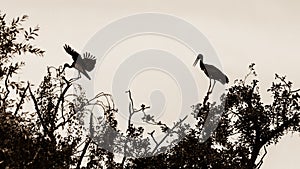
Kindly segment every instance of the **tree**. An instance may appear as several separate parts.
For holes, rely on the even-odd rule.
[[[4,166],[12,168],[17,168],[23,166],[25,161],[26,162],[30,163],[29,159],[35,155],[29,153],[25,150],[32,149],[32,140],[28,139],[32,123],[27,121],[19,116],[19,112],[22,108],[24,101],[27,97],[24,93],[29,89],[29,85],[25,86],[24,82],[18,82],[13,79],[13,77],[24,64],[23,62],[19,62],[13,63],[12,59],[23,54],[27,54],[29,53],[42,56],[44,52],[38,48],[36,48],[30,43],[37,35],[38,27],[34,28],[29,28],[29,32],[23,29],[22,24],[29,16],[25,16],[14,18],[10,24],[5,21],[5,14],[0,13],[0,56],[0,80],[2,84],[0,89],[0,107],[1,111],[0,118],[1,123],[0,130],[1,135],[0,146],[0,164],[1,168],[5,168]],[[24,148],[20,146],[24,144]],[[20,97],[17,99],[14,97]]]
[[[75,165],[77,159],[73,156],[77,145],[81,139],[79,125],[74,127],[77,121],[76,118],[72,119],[75,113],[72,110],[72,104],[68,103],[70,107],[66,107],[59,108],[60,105],[64,107],[65,90],[70,87],[70,83],[65,83],[58,79],[53,78],[50,68],[43,81],[34,94],[31,83],[22,81],[18,82],[14,78],[18,71],[26,63],[20,62],[13,63],[13,59],[18,56],[32,54],[43,57],[44,51],[33,46],[32,42],[38,35],[38,27],[26,29],[22,27],[22,23],[29,17],[25,15],[21,17],[14,18],[11,23],[6,23],[5,14],[0,14],[0,37],[1,41],[0,48],[0,80],[2,84],[0,88],[0,131],[1,135],[0,144],[0,168],[68,168],[72,165]],[[23,110],[24,104],[32,102],[35,110],[30,112]],[[65,128],[66,135],[62,136],[62,132],[58,132],[59,128]],[[67,116],[62,113],[68,108]],[[60,112],[63,116],[59,117],[56,115]],[[73,137],[74,133],[79,136]],[[62,122],[59,118],[63,118]]]
[[[272,101],[269,105],[262,102],[258,87],[259,81],[253,76],[251,83],[246,83],[255,73],[253,63],[249,67],[250,71],[244,79],[236,81],[221,98],[221,104],[211,103],[209,97],[212,92],[208,91],[202,102],[194,106],[191,111],[198,122],[195,126],[184,125],[184,117],[172,126],[168,126],[161,121],[156,121],[154,116],[147,114],[148,105],[135,106],[131,92],[127,90],[129,106],[127,130],[123,133],[118,127],[118,121],[115,116],[118,111],[110,94],[100,92],[92,98],[87,98],[83,88],[72,79],[67,78],[62,66],[56,67],[49,66],[42,82],[36,87],[29,82],[17,81],[13,78],[18,74],[18,70],[26,64],[20,62],[14,63],[14,58],[22,55],[33,54],[42,56],[44,51],[33,46],[32,42],[37,36],[38,27],[25,30],[22,25],[28,16],[17,17],[8,24],[5,19],[5,14],[0,14],[0,80],[2,84],[0,88],[0,168],[137,168],[255,168],[260,168],[267,152],[266,147],[272,144],[276,144],[282,136],[288,132],[300,132],[299,109],[299,90],[292,89],[292,83],[283,76],[276,75],[273,83],[268,91],[272,96]],[[163,146],[154,139],[155,131],[146,134],[144,128],[133,124],[130,119],[137,113],[143,114],[141,121],[159,127],[166,137],[177,134],[180,141],[173,147]],[[206,131],[203,127],[206,120],[213,124],[219,121],[218,126],[208,140],[200,142]],[[105,123],[98,124],[92,120],[94,106],[98,106],[103,110]],[[82,117],[91,117],[89,128],[83,127]],[[133,158],[131,154],[145,154],[149,156],[142,158]],[[150,141],[154,141],[156,145],[154,150],[150,151]],[[210,112],[218,112],[224,108],[224,113],[219,118],[218,113],[208,113]],[[116,159],[116,152],[123,155],[121,161]],[[33,107],[28,111],[24,109],[26,105]],[[188,135],[182,135],[182,131],[188,131]],[[143,138],[143,134],[148,135],[147,139]],[[72,89],[79,92],[71,93]]]
[[[244,80],[236,80],[235,85],[229,88],[226,97],[222,98],[225,104],[225,111],[222,115],[221,120],[216,130],[210,138],[204,143],[199,142],[203,125],[207,115],[208,110],[217,109],[204,99],[204,102],[195,106],[194,111],[198,116],[198,127],[191,130],[190,134],[175,147],[165,154],[158,156],[145,159],[133,159],[129,167],[140,168],[155,168],[152,166],[161,166],[161,168],[260,168],[267,152],[266,147],[272,144],[276,144],[282,136],[288,132],[299,132],[299,90],[292,90],[292,82],[286,80],[286,78],[275,74],[275,81],[268,90],[272,95],[273,101],[269,104],[262,103],[258,88],[258,80],[254,80],[249,84],[245,84],[249,75],[255,75],[254,64],[249,65],[250,73],[246,76]]]

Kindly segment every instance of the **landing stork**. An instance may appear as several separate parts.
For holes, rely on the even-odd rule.
[[[79,74],[79,78],[81,77],[80,74],[81,73],[85,75],[89,80],[91,80],[90,76],[87,74],[87,70],[89,72],[93,70],[95,66],[96,60],[94,56],[87,52],[83,54],[83,60],[81,56],[81,55],[74,50],[68,45],[65,44],[64,47],[65,51],[70,55],[72,56],[73,62],[71,65],[67,64],[68,63],[64,64],[63,72],[66,67],[70,68],[74,68],[78,70]]]

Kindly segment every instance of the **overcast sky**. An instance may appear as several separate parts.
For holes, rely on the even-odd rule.
[[[205,1],[197,0],[184,1],[174,0],[124,0],[120,1],[112,0],[107,1],[99,0],[67,0],[61,1],[57,0],[45,1],[32,0],[22,1],[13,0],[7,1],[1,0],[1,11],[11,17],[27,14],[30,18],[26,25],[39,25],[41,29],[36,44],[46,51],[45,57],[28,56],[25,60],[27,61],[22,73],[22,78],[31,80],[36,84],[41,81],[42,77],[45,73],[47,64],[57,66],[65,62],[70,62],[70,58],[64,54],[62,45],[66,43],[81,51],[92,37],[105,26],[123,17],[146,12],[152,12],[168,14],[178,17],[193,25],[206,36],[216,51],[223,68],[230,80],[229,86],[233,84],[233,79],[242,78],[247,72],[248,64],[255,62],[258,75],[260,90],[265,101],[270,101],[269,96],[265,91],[270,85],[274,78],[274,74],[287,75],[287,78],[293,82],[295,88],[300,88],[299,70],[300,38],[300,1],[294,0],[228,0],[224,1],[218,0]],[[285,168],[294,169],[299,168],[300,139],[298,133],[292,137],[289,135],[283,138],[278,145],[270,147],[262,168],[280,169]],[[126,44],[112,51],[123,50],[131,44],[139,42],[140,39],[134,39]],[[151,40],[155,40],[155,37],[146,37]],[[174,43],[167,40],[166,43]]]

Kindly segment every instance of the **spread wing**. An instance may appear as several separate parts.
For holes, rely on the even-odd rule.
[[[83,58],[84,56],[83,60],[84,66],[87,71],[92,71],[94,69],[96,62],[96,58],[92,55],[91,54],[86,52],[86,53],[83,54]]]
[[[78,53],[74,50],[68,45],[65,44],[64,47],[65,51],[73,57],[71,58],[75,61],[77,61],[78,57],[80,57],[80,54]]]

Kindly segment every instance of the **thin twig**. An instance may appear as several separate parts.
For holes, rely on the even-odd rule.
[[[40,150],[41,150],[41,147],[39,147],[34,156],[32,160],[28,163],[27,162],[27,166],[31,165],[36,159]]]
[[[291,93],[294,93],[300,91],[300,89],[295,90],[291,91]]]
[[[28,89],[30,84],[29,85],[29,81],[27,85],[27,86],[24,91],[22,95],[21,96],[21,100],[20,101],[17,105],[14,115],[16,115],[18,112],[20,108],[23,103],[23,101],[26,95],[26,93]]]
[[[155,131],[154,129],[151,133],[147,133],[151,136],[152,140],[155,142],[156,146],[158,143],[154,137],[153,135]]]
[[[128,129],[130,128],[131,120],[131,118],[134,112],[133,104],[133,100],[131,95],[131,91],[129,90],[125,92],[128,93],[130,101],[129,108],[129,112],[128,125]],[[124,155],[122,159],[121,165],[123,168],[126,159],[127,157],[126,148],[127,150],[127,139],[124,145],[123,151]]]
[[[6,100],[10,92],[9,88],[7,87],[9,87],[8,84],[8,77],[11,75],[12,71],[11,73],[11,69],[10,67],[6,76],[5,83],[5,87],[7,92],[4,97],[3,99],[4,103],[2,104],[5,104],[5,100]]]
[[[178,120],[180,121],[176,123],[172,128],[173,129],[170,129],[168,133],[163,137],[159,143],[158,145],[157,143],[151,154],[154,155],[154,153],[157,149],[164,141],[172,132],[179,124],[183,123],[184,119],[185,121],[188,116],[187,114],[182,120]]]
[[[61,94],[59,98],[55,107],[54,115],[55,114],[59,113],[58,112],[59,106],[61,102],[63,102],[65,95],[68,90],[71,86],[72,84],[64,78],[63,78],[67,84],[67,85]],[[63,113],[62,116],[65,122],[64,116]]]
[[[41,123],[45,131],[48,132],[48,128],[46,127],[43,119],[41,115],[40,110],[39,110],[37,101],[31,90],[30,86],[29,88],[29,91],[34,104],[34,106],[39,118],[41,121]]]
[[[265,153],[264,154],[257,165],[256,164],[257,167],[256,168],[258,169],[262,166],[263,162],[263,160],[265,157],[267,153],[266,146],[264,146],[264,149]]]

